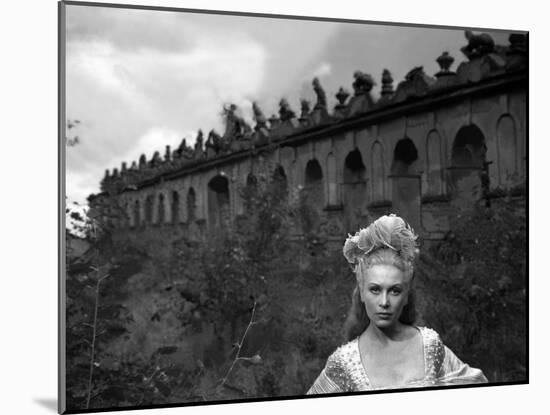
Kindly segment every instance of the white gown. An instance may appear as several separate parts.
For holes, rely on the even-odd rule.
[[[464,363],[447,347],[443,344],[437,332],[429,328],[423,327],[418,327],[423,338],[424,362],[425,373],[423,378],[405,383],[376,388],[371,385],[367,372],[361,361],[359,350],[359,343],[357,338],[341,346],[329,357],[323,370],[306,394],[314,394],[365,391],[379,389],[394,389],[463,384],[486,383],[487,380],[481,370],[473,368]]]

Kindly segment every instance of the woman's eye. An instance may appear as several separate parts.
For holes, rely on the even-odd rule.
[[[401,292],[401,289],[392,289],[391,292],[393,295],[397,295],[401,294],[402,290]]]
[[[379,288],[375,287],[371,287],[370,290],[371,292],[377,294],[375,293],[379,293],[380,289],[379,291]]]

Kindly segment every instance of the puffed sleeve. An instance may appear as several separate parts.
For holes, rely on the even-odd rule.
[[[464,384],[487,383],[488,380],[480,369],[470,367],[469,365],[461,361],[448,347],[444,346],[444,357],[441,369],[441,377],[439,378],[439,382],[445,385]]]
[[[345,368],[345,362],[341,354],[339,348],[328,358],[324,368],[306,394],[312,394],[335,393],[350,391],[349,381],[349,377]]]

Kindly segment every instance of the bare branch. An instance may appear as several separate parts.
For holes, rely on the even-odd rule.
[[[240,356],[242,346],[250,328],[254,323],[254,319],[256,307],[256,301],[254,301],[253,307],[250,320],[244,333],[240,341],[237,345],[237,351],[236,356],[221,382],[220,385],[221,386],[225,385],[226,382],[237,361],[242,360],[250,360],[250,358]]]
[[[100,284],[103,280],[109,276],[107,273],[106,275],[98,279],[96,284],[95,297],[94,315],[93,326],[92,325],[93,330],[91,343],[90,362],[90,367],[88,385],[88,391],[86,405],[86,409],[89,409],[90,402],[92,397],[92,385],[94,366],[95,344],[97,336],[96,332],[97,328],[97,324],[99,301],[99,296]],[[99,275],[99,268],[92,267],[98,273]]]

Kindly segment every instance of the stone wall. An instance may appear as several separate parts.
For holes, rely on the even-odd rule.
[[[452,58],[446,52],[437,59],[442,69],[433,78],[425,74],[422,68],[413,68],[393,92],[392,76],[385,70],[382,80],[382,96],[376,103],[371,96],[372,77],[359,71],[354,74],[354,95],[347,101],[349,93],[342,89],[337,96],[339,103],[331,113],[327,111],[325,94],[317,78],[312,83],[318,100],[312,111],[304,101],[299,119],[286,100],[281,100],[280,116],[266,120],[258,106],[254,104],[256,127],[249,127],[239,115],[235,105],[226,109],[226,131],[222,136],[211,130],[203,150],[200,130],[194,150],[184,143],[175,151],[167,150],[163,161],[157,151],[148,163],[144,155],[128,170],[125,162],[120,172],[107,173],[102,183],[102,194],[90,198],[114,198],[127,215],[117,225],[137,232],[150,227],[170,227],[182,229],[192,235],[221,224],[224,216],[234,217],[245,213],[240,190],[260,175],[272,175],[276,170],[284,179],[289,190],[307,192],[320,214],[321,222],[336,237],[353,231],[371,217],[391,211],[404,216],[427,239],[441,238],[448,227],[448,218],[462,207],[493,193],[512,190],[526,181],[527,70],[525,38],[510,35],[510,45],[489,47],[472,52],[472,40],[463,50],[469,61],[460,63],[456,72],[451,71]]]

